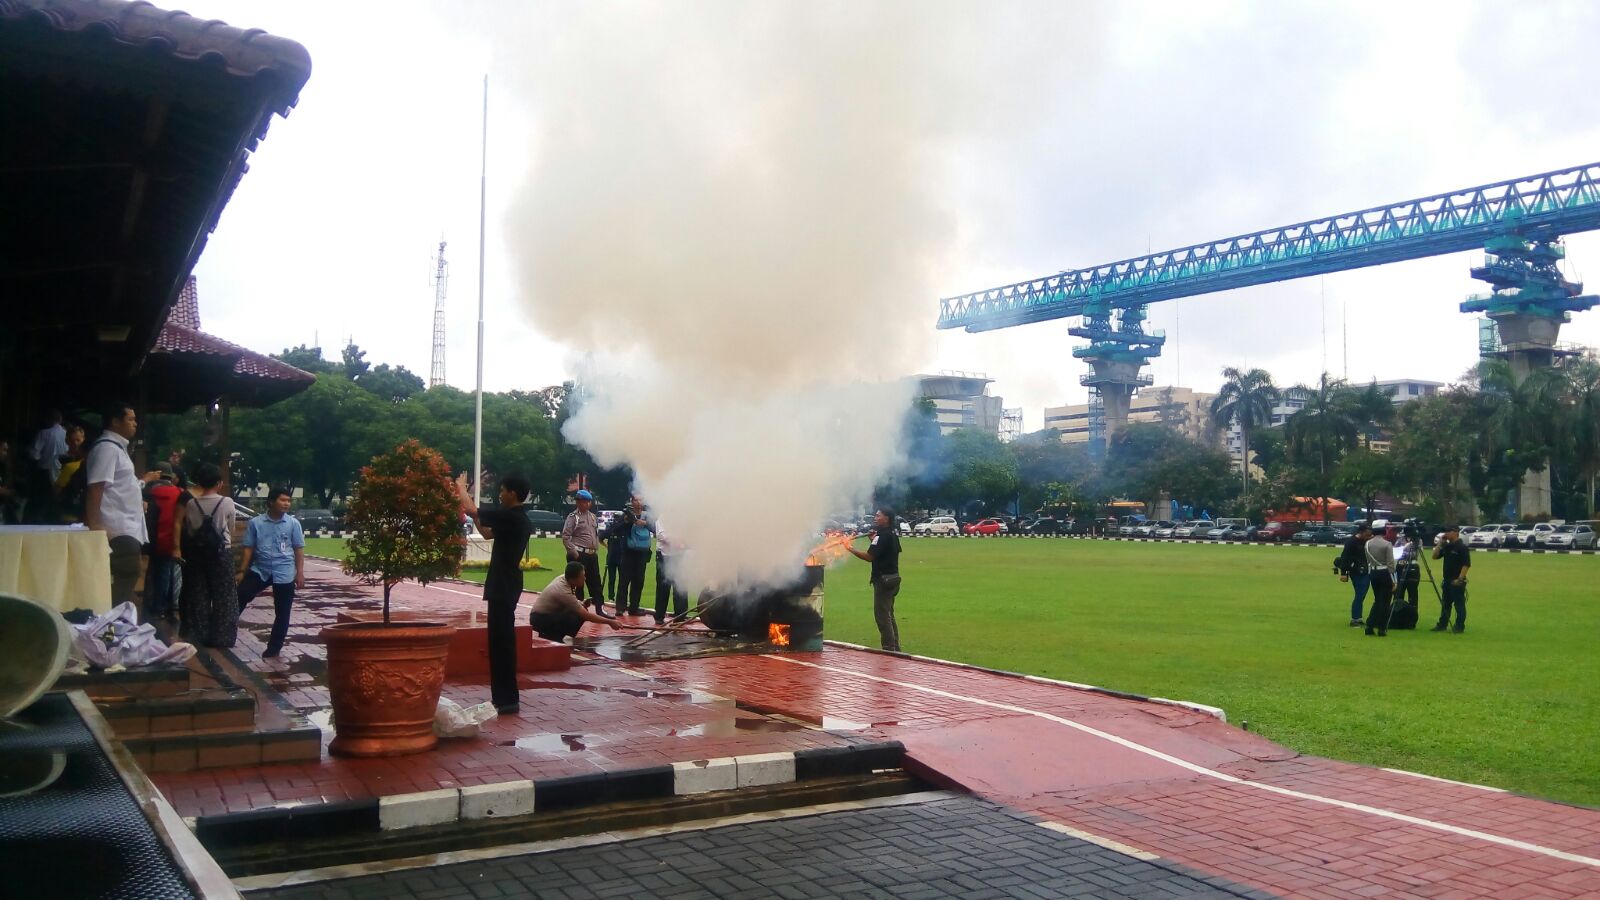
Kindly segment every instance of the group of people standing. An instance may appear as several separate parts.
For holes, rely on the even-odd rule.
[[[1421,578],[1420,541],[1411,539],[1391,527],[1376,535],[1368,523],[1362,522],[1345,545],[1336,565],[1342,582],[1351,583],[1353,590],[1350,627],[1364,627],[1367,636],[1386,636],[1390,627],[1414,627],[1419,610],[1418,599]],[[1460,538],[1458,525],[1446,525],[1432,551],[1432,558],[1442,560],[1441,615],[1432,631],[1463,633],[1466,619],[1466,586],[1471,554]],[[1370,589],[1373,599],[1363,618],[1363,603]],[[1395,607],[1395,600],[1410,601],[1408,606]],[[1455,619],[1453,629],[1450,622],[1453,612]]]
[[[237,512],[218,465],[201,461],[185,467],[182,450],[175,449],[152,469],[138,473],[129,447],[138,430],[137,412],[130,404],[111,403],[101,414],[101,433],[88,442],[85,427],[53,410],[28,448],[28,470],[11,496],[27,522],[60,526],[78,524],[107,535],[112,605],[140,600],[141,618],[173,625],[180,639],[201,646],[225,648],[235,645],[239,613],[256,596],[270,588],[275,596],[275,620],[264,655],[276,657],[285,641],[296,587],[304,584],[303,531],[289,512],[290,493],[276,488],[269,497],[269,511],[248,521],[241,539],[242,560],[236,571],[232,541]],[[145,583],[141,598],[137,590],[141,575]]]

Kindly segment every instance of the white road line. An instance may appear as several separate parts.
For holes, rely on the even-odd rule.
[[[766,658],[828,672],[851,676],[981,706],[1045,719],[1102,739],[1125,748],[1163,761],[1192,773],[1227,783],[1249,787],[1287,797],[1325,804],[1389,819],[1588,866],[1600,867],[1600,858],[1589,857],[1502,836],[1434,821],[1394,811],[1243,779],[1190,762],[1129,740],[1055,715],[1010,704],[981,699],[850,670],[810,662],[769,653]]]
[[[1459,786],[1497,793],[1510,793],[1506,789],[1438,777],[1406,770],[1391,768],[1381,768],[1382,771],[1398,774],[1430,781]]]
[[[1159,855],[1061,823],[1052,821],[1042,821],[1035,824],[1047,829],[1061,833],[1116,852],[1146,861],[1159,860]]]

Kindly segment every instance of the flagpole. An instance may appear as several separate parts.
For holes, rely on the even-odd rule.
[[[473,472],[472,479],[475,505],[481,504],[483,491],[480,483],[483,471],[482,454],[484,327],[486,205],[488,78],[486,73],[483,82],[483,104],[480,185],[480,234],[478,286],[477,353],[475,404]]]

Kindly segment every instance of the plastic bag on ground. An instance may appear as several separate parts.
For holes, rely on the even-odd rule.
[[[442,738],[461,738],[477,736],[483,723],[496,716],[496,709],[492,703],[484,702],[468,707],[463,707],[447,697],[441,697],[436,712],[433,725],[436,735]]]
[[[95,617],[85,624],[73,626],[73,653],[83,657],[91,667],[106,669],[114,667],[133,667],[164,663],[185,663],[197,652],[191,644],[180,642],[169,645],[160,640],[153,626],[147,623],[139,623],[137,610],[133,602],[123,602],[104,614]]]

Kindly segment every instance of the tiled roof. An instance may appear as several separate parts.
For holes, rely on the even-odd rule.
[[[279,360],[255,352],[199,330],[198,298],[195,277],[189,276],[161,331],[152,353],[195,354],[236,358],[232,369],[233,375],[273,380],[311,383],[315,376]]]
[[[281,113],[295,104],[299,91],[310,76],[311,60],[305,48],[294,41],[270,35],[259,29],[241,29],[217,20],[202,19],[180,11],[165,11],[141,0],[0,0],[0,24],[11,22],[32,23],[66,34],[79,34],[178,59],[213,66],[237,77],[271,79],[278,82],[276,111]]]
[[[254,352],[225,340],[175,323],[170,318],[160,333],[153,353],[182,353],[237,357],[232,370],[235,375],[276,380],[312,382],[315,376],[279,360]]]
[[[166,322],[174,324],[198,331],[201,327],[195,277],[191,275],[186,281],[175,304],[170,311]]]

